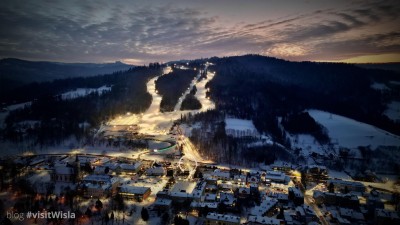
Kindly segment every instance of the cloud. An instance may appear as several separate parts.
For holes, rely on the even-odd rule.
[[[304,9],[295,14],[282,15],[278,18],[264,14],[261,20],[250,20],[236,24],[227,22],[226,11],[210,14],[212,6],[194,7],[185,1],[177,2],[160,1],[156,4],[150,4],[146,1],[98,1],[94,2],[84,1],[27,1],[23,4],[6,0],[0,10],[0,57],[15,57],[42,60],[73,61],[107,61],[129,59],[139,64],[155,61],[164,61],[180,59],[252,53],[266,54],[300,60],[324,57],[340,58],[350,54],[363,54],[367,52],[391,52],[398,51],[399,39],[399,8],[395,1],[386,1],[369,3],[359,2],[341,7],[322,8],[308,11]],[[245,18],[249,15],[239,15]]]

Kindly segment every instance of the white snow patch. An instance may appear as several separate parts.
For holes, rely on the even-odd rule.
[[[310,116],[314,118],[317,122],[321,124],[328,129],[329,135],[333,142],[337,142],[339,146],[350,148],[355,148],[359,146],[366,146],[370,145],[372,149],[381,146],[400,146],[400,137],[392,134],[386,131],[380,129],[368,124],[362,123],[352,119],[337,115],[322,111],[316,110],[308,110]]]
[[[384,84],[382,83],[375,83],[371,85],[372,88],[376,90],[382,90],[380,91],[389,90],[391,89]]]
[[[227,134],[227,135],[240,136],[257,136],[259,135],[252,121],[251,120],[247,120],[234,118],[225,118],[225,124],[226,122],[225,130]]]
[[[400,102],[398,101],[393,101],[387,105],[387,109],[384,113],[386,116],[395,121],[399,121],[400,123]]]
[[[73,99],[81,97],[83,97],[92,93],[96,92],[100,95],[106,92],[107,92],[111,91],[111,87],[106,86],[102,86],[98,88],[78,88],[72,91],[66,92],[60,95],[63,100],[69,99]]]

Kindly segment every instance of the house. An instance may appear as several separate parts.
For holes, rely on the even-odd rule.
[[[290,187],[288,188],[289,196],[289,200],[293,201],[293,203],[297,206],[304,204],[304,196],[302,192],[301,192],[299,188],[294,187]]]
[[[201,211],[201,210],[206,208],[210,211],[214,212],[217,211],[218,207],[218,203],[216,202],[198,202],[194,201],[192,202],[191,202],[190,206],[193,210],[194,209]]]
[[[195,185],[197,186],[193,189],[192,194],[194,200],[196,201],[200,201],[202,196],[204,195],[207,183],[204,181],[200,181]]]
[[[82,179],[82,182],[84,186],[84,196],[87,197],[93,197],[98,198],[102,197],[116,194],[117,190],[117,186],[118,187],[120,183],[118,178],[109,176],[110,175],[88,175]]]
[[[265,178],[266,183],[272,183],[270,182],[279,183],[286,183],[290,180],[289,179],[284,173],[277,171],[267,171]]]
[[[237,198],[240,199],[246,199],[250,197],[251,192],[249,187],[239,187],[237,190]]]
[[[132,174],[136,173],[140,170],[142,169],[142,164],[141,162],[137,162],[133,164],[131,164],[123,163],[119,165],[120,168],[122,173],[127,174]]]
[[[356,192],[360,192],[362,193],[366,191],[366,189],[365,185],[360,182],[348,181],[336,179],[331,179],[327,181],[327,186],[332,185],[334,186],[334,190],[337,191],[342,192],[342,193],[347,191],[348,192],[352,192],[350,191]]]
[[[119,192],[119,194],[123,197],[128,199],[132,199],[137,201],[140,202],[146,199],[150,196],[151,192],[151,189],[148,187],[127,186],[121,186]]]
[[[214,213],[208,213],[206,217],[206,225],[223,225],[221,224],[228,225],[239,225],[240,223],[240,217],[236,216],[222,214]]]
[[[247,181],[246,179],[247,184],[258,184],[260,181],[260,176],[256,175],[252,175],[249,177],[247,177]]]
[[[230,208],[234,208],[236,205],[237,200],[232,193],[222,192],[220,192],[220,195],[219,202]]]
[[[155,202],[154,203],[154,209],[158,210],[167,211],[170,209],[171,209],[172,204],[172,200],[171,199],[161,198],[157,198]]]
[[[279,201],[278,202],[284,205],[287,205],[289,201],[289,197],[288,194],[276,192],[270,192],[267,196],[275,199]]]
[[[146,174],[149,176],[162,176],[166,175],[166,169],[165,171],[164,167],[152,167],[154,168],[150,168],[146,170]]]
[[[228,171],[222,171],[219,169],[217,169],[213,172],[212,177],[217,179],[219,180],[223,180],[225,181],[230,180],[231,176],[230,177],[230,172]]]
[[[333,205],[338,206],[350,208],[355,208],[359,207],[360,203],[359,202],[358,196],[353,194],[330,193],[329,192],[314,191],[313,194],[313,199],[314,197],[316,203],[319,204]]]
[[[247,221],[246,225],[284,225],[285,223],[284,221],[277,219],[269,217],[259,216],[257,216],[249,215]]]
[[[277,208],[278,200],[277,200],[273,198],[266,197],[260,204],[259,206],[256,206],[251,209],[250,214],[250,215],[257,216],[272,216],[276,210]]]

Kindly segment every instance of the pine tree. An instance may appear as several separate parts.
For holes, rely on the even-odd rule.
[[[149,214],[147,208],[143,207],[141,211],[141,216],[143,220],[144,221],[148,221],[149,217]]]

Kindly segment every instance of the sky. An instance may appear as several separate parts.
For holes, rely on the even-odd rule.
[[[174,60],[250,54],[257,54],[276,57],[294,61],[332,61],[358,63],[375,62],[400,62],[400,5],[398,0],[370,1],[332,0],[277,0],[200,0],[196,1],[184,0],[99,0],[93,1],[67,0],[2,0],[0,7],[0,58],[17,58],[40,61],[81,62],[109,62],[120,61],[130,64],[142,65],[152,62],[165,62]]]

